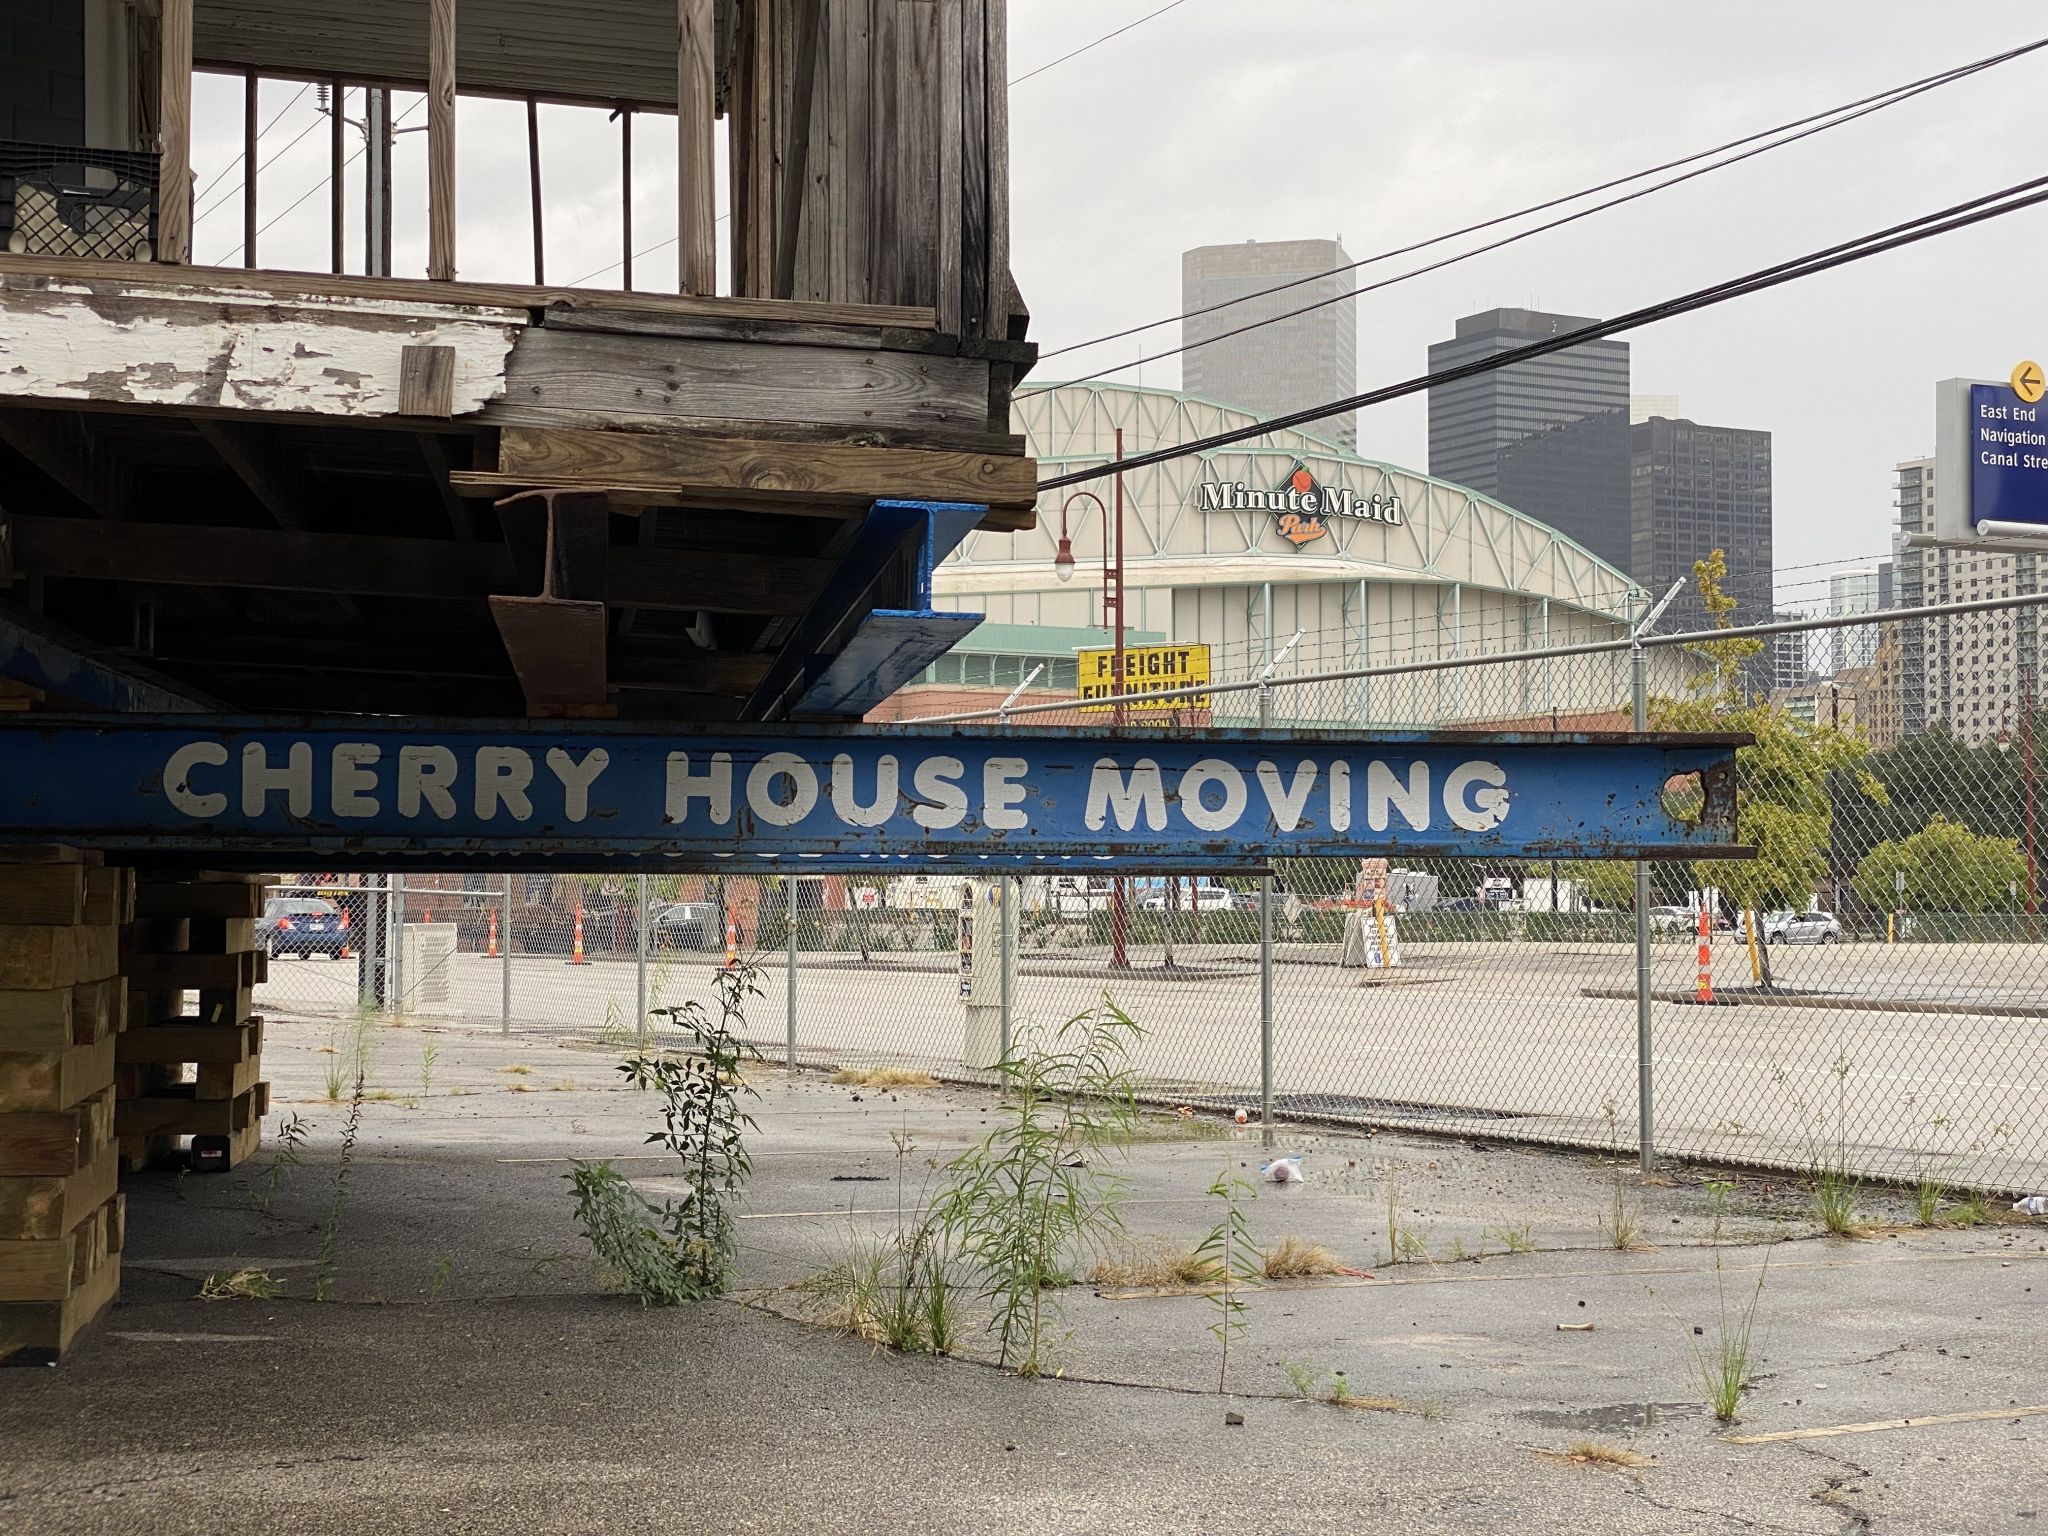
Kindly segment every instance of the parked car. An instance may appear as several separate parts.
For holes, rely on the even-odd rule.
[[[1697,915],[1689,909],[1675,906],[1655,906],[1650,909],[1649,916],[1652,932],[1697,932]]]
[[[723,944],[723,936],[716,903],[696,901],[672,904],[653,913],[650,923],[650,938],[655,948],[712,949]]]
[[[1835,943],[1842,938],[1841,924],[1833,914],[1822,911],[1779,911],[1766,914],[1763,920],[1763,933],[1766,944],[1787,943]]]
[[[1191,888],[1184,886],[1178,891],[1172,909],[1178,911],[1214,912],[1228,910],[1232,904],[1232,894],[1226,887],[1211,885],[1200,885]],[[1136,905],[1141,912],[1160,913],[1168,910],[1167,892],[1163,889],[1146,892]]]
[[[1260,911],[1261,893],[1255,889],[1249,891],[1237,891],[1230,893],[1229,910],[1255,915]],[[1276,889],[1276,908],[1281,893]]]
[[[261,917],[257,920],[256,935],[273,959],[293,955],[308,959],[315,953],[331,958],[346,958],[350,945],[348,918],[335,903],[324,899],[278,897],[267,900]]]

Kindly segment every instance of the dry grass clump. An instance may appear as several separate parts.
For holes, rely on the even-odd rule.
[[[1195,1286],[1217,1282],[1223,1277],[1219,1261],[1190,1249],[1179,1248],[1161,1239],[1146,1247],[1133,1246],[1120,1255],[1100,1258],[1087,1275],[1093,1285],[1115,1288]]]
[[[1652,1465],[1652,1458],[1631,1449],[1590,1440],[1580,1440],[1568,1445],[1563,1453],[1563,1459],[1582,1465],[1621,1468],[1636,1468]]]
[[[830,1081],[836,1085],[855,1086],[873,1089],[932,1088],[939,1086],[937,1079],[928,1072],[892,1067],[868,1069],[843,1068],[836,1072]]]
[[[512,1063],[498,1069],[499,1073],[521,1076],[528,1076],[533,1074],[534,1070],[531,1066],[521,1063]]]
[[[1287,1233],[1263,1255],[1263,1272],[1266,1278],[1275,1280],[1316,1277],[1337,1273],[1340,1266],[1334,1253],[1326,1247]]]
[[[283,1284],[267,1272],[252,1268],[244,1268],[231,1273],[220,1271],[210,1272],[202,1283],[198,1298],[205,1301],[274,1299],[282,1294]]]

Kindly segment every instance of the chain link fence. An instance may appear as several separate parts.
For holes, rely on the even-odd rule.
[[[1275,1112],[1518,1142],[1638,1148],[1639,1021],[1647,1013],[1655,1152],[1704,1161],[1790,1168],[1839,1163],[1864,1176],[2027,1193],[2048,1188],[2048,926],[2036,839],[2041,791],[2035,673],[2043,599],[2027,597],[1904,620],[1869,614],[1856,627],[1652,638],[1644,651],[1650,728],[1747,730],[1758,740],[1739,754],[1740,836],[1755,858],[1645,865],[1647,990],[1639,982],[1635,866],[1600,860],[1279,859],[1272,867],[1271,1030]],[[670,1034],[656,1010],[711,996],[729,949],[760,968],[747,1028],[763,1055],[813,1066],[901,1068],[987,1081],[962,994],[960,875],[857,877],[466,875],[280,887],[275,901],[331,904],[357,939],[345,959],[290,958],[301,947],[279,930],[265,1006],[342,1021],[369,1007],[628,1048]],[[1150,1099],[1258,1112],[1265,1019],[1259,877],[1245,876],[1015,877],[1015,972],[1004,1009],[1012,1035],[1074,1015],[1108,994],[1147,1028],[1136,1062]],[[1630,727],[1629,655],[1612,647],[1440,661],[1363,676],[1273,679],[1274,723],[1575,733]],[[1840,634],[1832,673],[1754,692],[1757,647],[1785,644],[1824,658]],[[1000,925],[982,921],[979,942],[1000,945]]]

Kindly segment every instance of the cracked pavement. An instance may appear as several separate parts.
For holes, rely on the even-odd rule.
[[[1307,1184],[1262,1187],[1248,1214],[1261,1241],[1297,1233],[1368,1274],[1252,1291],[1226,1398],[1215,1394],[1214,1306],[1202,1295],[1066,1289],[1064,1380],[1021,1381],[981,1359],[902,1358],[786,1318],[791,1284],[842,1256],[850,1235],[895,1230],[898,1162],[891,1131],[915,1141],[903,1185],[914,1203],[930,1169],[984,1130],[992,1100],[969,1090],[866,1091],[762,1068],[739,1298],[655,1311],[600,1288],[569,1215],[568,1158],[608,1157],[658,1191],[667,1155],[642,1143],[655,1103],[620,1086],[612,1057],[541,1041],[381,1027],[359,1142],[336,1235],[336,1301],[310,1301],[346,1108],[323,1097],[334,1024],[272,1019],[265,1044],[276,1112],[312,1123],[303,1163],[278,1174],[268,1212],[255,1208],[272,1154],[228,1175],[132,1181],[123,1301],[58,1369],[0,1372],[0,1528],[12,1533],[215,1532],[246,1520],[299,1533],[713,1531],[1295,1532],[1364,1525],[1381,1532],[2001,1532],[2048,1527],[2048,1414],[1744,1445],[1729,1436],[2048,1405],[2040,1322],[2048,1295],[2048,1222],[1822,1239],[1789,1180],[1741,1181],[1717,1219],[1700,1171],[1672,1167],[1650,1188],[1625,1180],[1650,1247],[1623,1254],[1602,1241],[1613,1173],[1589,1156],[1283,1127],[1282,1149],[1304,1153]],[[1221,1169],[1257,1174],[1259,1133],[1153,1120],[1131,1154],[1127,1221],[1135,1236],[1191,1246],[1217,1219],[1203,1191]],[[1692,1352],[1750,1300],[1758,1281],[1755,1383],[1732,1431],[1705,1411]],[[207,1273],[264,1268],[285,1284],[278,1300],[197,1301]],[[1378,1412],[1295,1398],[1289,1366],[1388,1401]],[[1429,1258],[1387,1265],[1386,1187],[1392,1173],[1401,1223]],[[1582,1465],[1561,1455],[1586,1439],[1651,1458],[1642,1468]],[[439,1045],[429,1092],[417,1101],[423,1043]],[[1909,1202],[1870,1197],[1876,1219],[1904,1220]]]

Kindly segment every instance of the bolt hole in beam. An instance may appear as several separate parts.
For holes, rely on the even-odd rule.
[[[821,725],[691,731],[583,721],[428,722],[208,720],[171,716],[0,725],[0,841],[64,842],[138,854],[204,854],[215,862],[260,865],[289,854],[376,863],[462,859],[601,868],[637,861],[672,870],[801,858],[813,869],[963,864],[1022,869],[1067,861],[1236,868],[1274,856],[1416,856],[1709,858],[1735,856],[1732,805],[1716,808],[1714,784],[1731,781],[1737,736],[1546,737],[1415,733],[1380,736],[1222,731],[1195,736],[1133,738],[1086,730],[1012,731]],[[1673,779],[1696,776],[1710,814],[1687,822],[1665,801]]]

